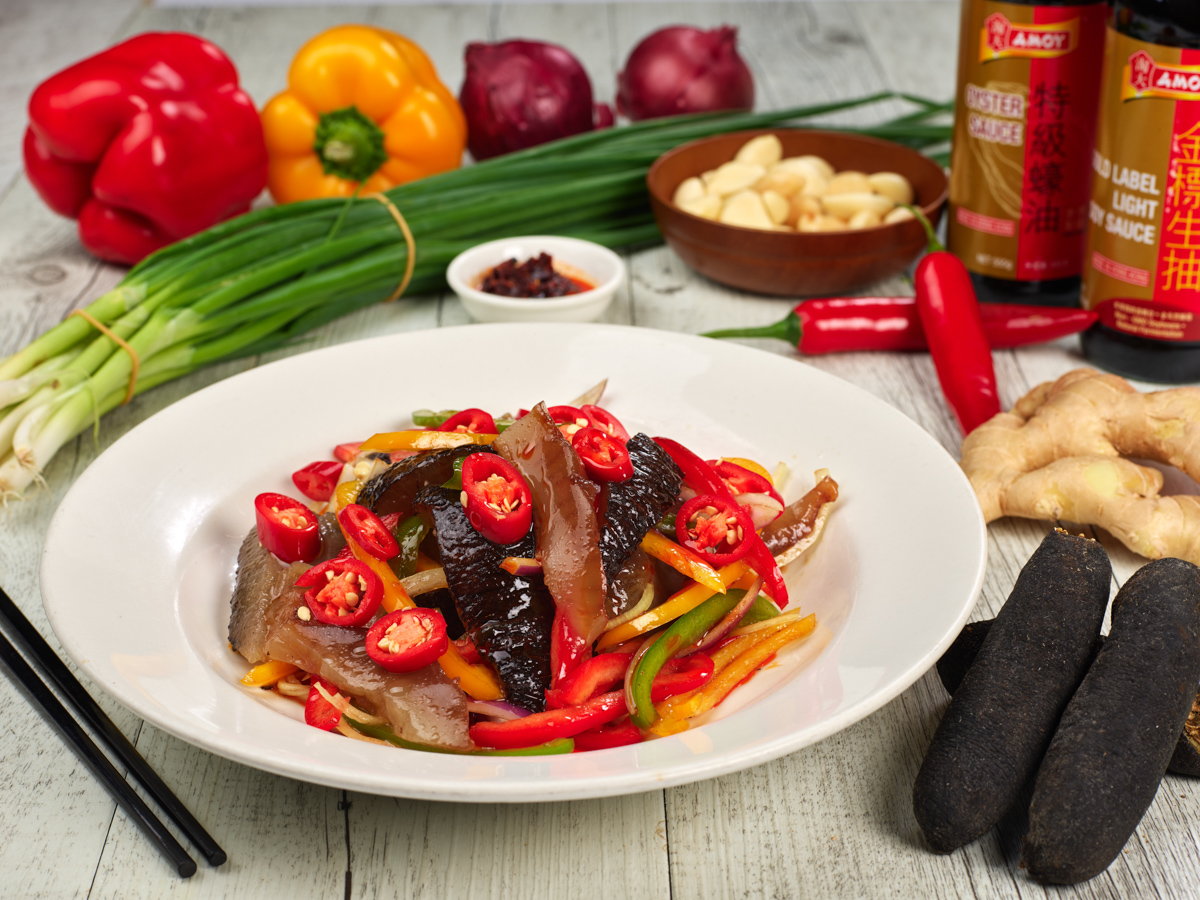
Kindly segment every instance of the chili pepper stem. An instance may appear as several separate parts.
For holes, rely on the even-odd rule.
[[[802,327],[800,318],[794,311],[790,311],[784,319],[769,325],[756,327],[717,330],[704,333],[700,336],[717,339],[726,338],[756,338],[777,339],[785,341],[794,346],[798,346],[802,336]]]
[[[909,210],[922,225],[926,233],[928,240],[927,252],[945,252],[946,248],[938,238],[932,225],[928,218],[920,208],[913,205],[901,204],[904,208]]]

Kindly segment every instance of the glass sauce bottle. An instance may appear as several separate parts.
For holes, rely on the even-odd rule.
[[[950,180],[948,246],[971,271],[980,300],[1077,306],[1088,206],[1089,174],[1108,4],[1086,0],[994,2],[990,0],[963,0],[954,134]]]
[[[1082,293],[1083,304],[1099,313],[1100,323],[1082,337],[1087,359],[1105,368],[1135,378],[1174,383],[1200,380],[1200,4],[1193,0],[1118,0],[1108,29]]]

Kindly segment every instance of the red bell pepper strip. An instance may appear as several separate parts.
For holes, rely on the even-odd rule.
[[[352,539],[375,559],[388,560],[400,554],[399,544],[389,528],[374,512],[357,503],[351,503],[342,508],[337,514],[338,522],[345,531],[348,537]]]
[[[745,493],[765,494],[771,497],[783,505],[783,500],[769,480],[760,474],[728,460],[710,460],[708,464],[712,465],[730,492],[735,498]]]
[[[918,210],[914,210],[929,237],[929,251],[919,262],[914,275],[916,305],[944,395],[964,434],[968,434],[1001,411],[992,357],[982,323],[980,308],[968,270],[959,258],[946,251],[937,238],[927,218]]]
[[[801,301],[783,320],[767,326],[707,332],[703,336],[715,338],[773,338],[786,341],[804,355],[865,351],[925,351],[929,349],[914,297],[836,297]],[[1007,349],[1052,341],[1086,330],[1098,320],[1097,313],[1080,308],[1061,308],[1014,304],[986,303],[979,307],[989,346],[993,349]]]
[[[353,463],[357,456],[362,442],[348,442],[337,445],[334,449],[334,457],[344,463]]]
[[[622,442],[605,431],[591,425],[578,430],[572,439],[572,447],[583,463],[588,475],[594,482],[623,482],[632,478],[634,472],[630,454]]]
[[[135,263],[153,251],[246,210],[267,183],[267,153],[260,119],[253,101],[238,86],[238,72],[225,54],[208,40],[186,33],[144,33],[103,51],[51,76],[34,91],[29,103],[30,124],[23,141],[26,173],[35,188],[52,210],[78,220],[81,242],[96,257],[120,263]]]
[[[322,685],[330,696],[338,695],[338,688],[314,675],[310,682],[310,690],[306,700],[304,715],[306,724],[325,731],[331,731],[337,726],[342,717],[341,711],[323,697],[318,688],[318,684]]]
[[[480,722],[470,727],[470,737],[477,745],[502,749],[512,749],[543,744],[559,738],[570,737],[613,721],[625,712],[625,697],[621,690],[599,696],[580,706],[551,710],[504,722]]]
[[[316,461],[294,472],[292,476],[292,481],[301,493],[313,500],[324,502],[329,500],[335,489],[343,468],[343,463],[335,461]]]
[[[659,703],[673,696],[695,690],[701,687],[711,679],[715,670],[715,664],[711,657],[702,652],[696,652],[684,657],[669,660],[653,681],[651,692],[652,703]]]
[[[729,489],[714,468],[694,453],[674,440],[663,437],[656,437],[652,439],[661,446],[681,469],[684,482],[698,494],[712,494],[736,502]],[[760,536],[752,530],[746,537],[748,547],[745,559],[763,579],[765,590],[782,610],[788,603],[788,591],[777,563]]]
[[[628,432],[617,418],[608,411],[598,406],[590,404],[585,404],[579,409],[592,427],[597,428],[623,443],[628,441],[630,436]]]
[[[564,612],[563,607],[557,607],[551,630],[551,642],[550,653],[552,689],[588,659],[591,652],[589,644],[585,637],[577,632],[572,624],[570,616]]]
[[[397,610],[379,619],[368,630],[365,641],[365,648],[368,656],[387,671],[395,673],[415,671],[433,663],[446,651],[449,642],[445,620],[438,610],[418,607]]]
[[[300,502],[281,494],[268,492],[255,497],[255,512],[258,539],[264,548],[284,562],[310,561],[320,554],[321,542],[316,515]]]
[[[484,410],[477,408],[470,408],[456,413],[436,428],[438,431],[451,432],[485,434],[495,434],[499,432],[492,416]]]
[[[529,487],[519,472],[500,455],[489,453],[474,453],[464,459],[461,472],[466,515],[473,527],[489,541],[503,545],[511,544],[526,536],[532,524],[532,498]]]
[[[684,503],[677,513],[675,523],[677,538],[680,544],[697,553],[711,566],[720,567],[737,561],[747,554],[750,548],[748,536],[754,533],[753,525],[744,509],[729,497],[710,494],[699,494]]]
[[[577,667],[559,682],[558,686],[546,692],[546,708],[562,708],[580,705],[602,691],[609,689],[623,680],[626,671],[633,657],[632,653],[613,653],[598,654]]]
[[[308,588],[303,597],[313,616],[323,623],[348,627],[361,626],[370,621],[381,604],[383,595],[382,583],[377,575],[364,563],[354,558],[338,557],[315,566],[304,573],[294,584],[301,588]]]
[[[623,721],[583,732],[575,736],[575,752],[605,749],[640,743],[644,740],[641,730],[628,719]]]

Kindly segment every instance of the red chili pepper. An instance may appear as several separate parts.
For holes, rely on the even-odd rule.
[[[605,409],[595,405],[585,404],[579,409],[592,427],[598,428],[602,431],[624,443],[628,441],[630,436],[628,432],[617,418]]]
[[[145,33],[124,41],[51,76],[35,90],[29,102],[30,125],[24,140],[25,172],[44,201],[59,214],[79,219],[80,240],[93,255],[115,262],[133,264],[155,250],[247,210],[267,182],[267,155],[261,122],[252,99],[238,86],[238,73],[229,58],[211,42],[187,33]]]
[[[769,480],[760,474],[737,464],[726,460],[708,461],[715,469],[730,492],[736,497],[746,493],[767,494],[783,505],[783,500]]]
[[[564,437],[570,442],[573,438],[576,432],[590,424],[587,416],[578,408],[566,405],[548,407],[547,411],[551,418],[559,428]]]
[[[398,555],[400,551],[398,542],[386,525],[374,512],[357,503],[351,503],[341,509],[337,514],[338,523],[345,529],[348,536],[373,557],[380,560],[388,560]]]
[[[657,437],[652,439],[663,448],[682,471],[684,482],[698,494],[712,494],[736,502],[726,485],[714,468],[694,453],[670,438]],[[763,577],[765,590],[781,609],[788,604],[788,592],[779,567],[770,551],[757,533],[752,530],[746,537],[748,549],[745,557],[757,573]]]
[[[318,461],[309,464],[293,473],[292,478],[294,484],[303,494],[311,499],[323,502],[329,500],[335,489],[343,468],[343,464],[336,461]]]
[[[575,752],[605,749],[629,745],[642,742],[644,738],[639,728],[627,718],[610,726],[604,726],[577,734],[574,738],[575,746]]]
[[[260,494],[255,498],[255,510],[258,539],[264,548],[284,562],[310,561],[320,554],[321,542],[316,515],[300,502],[281,494],[268,492]]]
[[[558,607],[552,624],[550,653],[552,689],[558,687],[561,682],[587,660],[590,653],[590,647],[585,637],[578,633],[571,624],[570,616],[565,614],[562,607]]]
[[[501,722],[480,722],[470,727],[470,736],[477,745],[500,749],[514,749],[542,744],[559,738],[570,737],[613,721],[625,712],[624,691],[614,691],[595,698],[579,706],[536,713],[518,719]]]
[[[944,396],[966,435],[1001,411],[992,357],[981,319],[980,308],[968,270],[959,258],[946,251],[937,239],[929,222],[919,210],[914,211],[926,229],[929,240],[929,251],[919,262],[914,274],[916,304]]]
[[[353,463],[357,456],[362,442],[349,442],[340,444],[335,447],[334,452],[334,457],[344,463]]]
[[[315,565],[294,582],[297,587],[310,589],[304,593],[304,599],[313,615],[322,623],[348,627],[364,625],[371,620],[381,603],[383,592],[381,581],[367,565],[357,559],[340,557]]]
[[[477,408],[470,408],[459,412],[447,419],[437,430],[443,432],[455,432],[485,434],[494,434],[498,433],[496,424],[492,416],[484,410]]]
[[[341,720],[342,714],[340,710],[325,699],[316,686],[320,683],[330,696],[335,696],[339,693],[337,688],[330,683],[314,675],[310,681],[310,690],[306,700],[304,716],[306,724],[327,731],[333,730]]]
[[[748,536],[754,533],[753,525],[743,508],[727,495],[699,494],[684,503],[676,515],[676,535],[680,544],[699,554],[704,561],[715,567],[725,566],[740,559],[748,553],[750,546]]]
[[[445,621],[439,610],[417,607],[396,610],[375,622],[367,632],[365,646],[368,656],[387,671],[395,673],[415,671],[433,663],[446,652],[449,643]]]
[[[631,479],[634,473],[631,457],[623,442],[599,428],[589,426],[577,430],[571,442],[573,448],[583,463],[588,475],[592,480],[600,482],[623,482]]]
[[[803,300],[782,320],[769,326],[708,332],[704,336],[715,338],[774,338],[784,340],[806,355],[864,351],[925,351],[929,350],[914,297],[839,297]],[[1080,308],[1059,308],[1014,304],[986,303],[979,307],[989,346],[993,349],[1007,349],[1052,341],[1086,330],[1098,320],[1097,313]]]
[[[484,659],[474,644],[470,637],[465,634],[452,642],[457,647],[459,652],[467,663],[473,665],[483,663]]]
[[[532,499],[530,489],[518,471],[499,455],[492,453],[474,453],[464,459],[461,472],[466,514],[473,527],[488,540],[501,545],[511,544],[526,536],[532,524]]]

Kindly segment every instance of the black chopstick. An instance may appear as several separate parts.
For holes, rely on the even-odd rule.
[[[37,630],[2,588],[0,588],[0,620],[14,632],[29,655],[60,689],[76,712],[90,725],[103,742],[194,844],[211,865],[218,866],[227,861],[227,855],[148,764],[70,671]],[[51,698],[65,717],[70,715],[51,693]],[[190,875],[195,871],[195,862],[183,854],[192,871],[179,874]],[[38,678],[30,669],[31,677]],[[135,793],[134,798],[141,802]]]
[[[26,690],[41,710],[48,722],[61,732],[78,757],[106,787],[110,794],[150,839],[181,876],[190,878],[197,870],[195,862],[96,745],[5,636],[0,633],[0,661]]]

